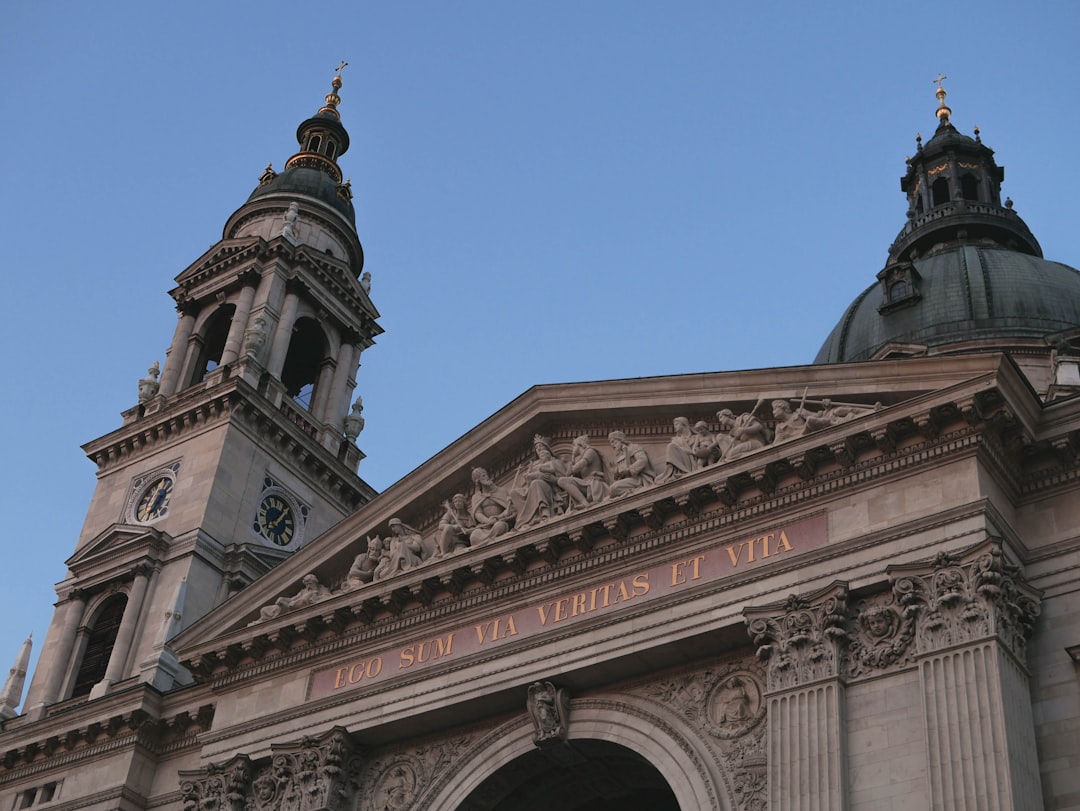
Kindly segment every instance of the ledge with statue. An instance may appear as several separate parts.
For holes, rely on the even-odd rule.
[[[822,485],[831,490],[917,465],[931,456],[966,451],[992,434],[997,442],[1030,442],[1030,414],[1006,406],[1024,387],[1015,366],[990,356],[950,360],[952,380],[942,379],[940,360],[933,373],[941,390],[929,393],[921,361],[905,361],[891,378],[881,373],[867,386],[864,367],[832,367],[832,397],[778,380],[752,394],[724,382],[737,377],[763,382],[752,373],[710,375],[719,385],[681,396],[652,390],[650,408],[633,402],[614,410],[610,396],[594,406],[589,397],[573,402],[573,388],[590,395],[607,383],[534,388],[223,606],[228,618],[200,639],[184,640],[186,664],[201,679],[224,677],[249,663],[324,641],[415,626],[463,601],[474,607],[566,572],[600,571],[614,560],[631,565],[636,556],[690,544],[701,526],[714,538],[734,535],[819,497]],[[857,387],[901,393],[878,408],[879,393],[859,396]],[[670,387],[670,378],[657,378],[658,388]],[[738,426],[748,429],[727,443]]]

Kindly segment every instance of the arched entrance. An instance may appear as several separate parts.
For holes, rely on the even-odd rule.
[[[532,750],[505,764],[476,787],[459,807],[459,811],[548,811],[553,808],[562,811],[680,811],[673,791],[659,771],[641,755],[619,744],[593,739],[579,739],[558,746]]]

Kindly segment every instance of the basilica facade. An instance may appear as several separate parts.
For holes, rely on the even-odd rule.
[[[1080,806],[1080,273],[1043,257],[1038,241],[1001,192],[1003,171],[979,136],[960,133],[939,87],[936,133],[909,158],[901,184],[909,210],[884,267],[848,307],[811,366],[535,386],[380,495],[356,475],[363,405],[355,393],[358,359],[380,333],[348,185],[337,163],[350,144],[339,114],[340,74],[321,108],[297,129],[299,148],[279,173],[269,167],[213,247],[176,277],[177,327],[163,369],[151,368],[120,428],[85,445],[99,480],[29,689],[24,649],[0,697],[0,808],[195,811],[476,811],[694,809],[1066,809]]]

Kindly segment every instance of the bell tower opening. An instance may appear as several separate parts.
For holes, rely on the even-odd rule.
[[[296,322],[281,376],[281,381],[285,385],[287,394],[306,409],[310,410],[317,394],[320,373],[325,362],[328,358],[327,339],[322,329],[313,318],[300,318]]]
[[[104,678],[112,651],[117,638],[127,602],[126,595],[116,595],[105,603],[98,612],[97,616],[89,630],[83,655],[73,686],[71,698],[88,695],[93,687]]]
[[[458,811],[544,811],[557,808],[563,811],[681,811],[674,792],[657,769],[643,757],[629,748],[611,742],[592,739],[578,739],[551,749],[535,749],[506,764],[485,779],[459,807]]]
[[[221,361],[236,305],[226,304],[217,309],[208,319],[199,339],[200,343],[197,356],[187,386],[193,386],[203,381],[208,373],[216,368]]]

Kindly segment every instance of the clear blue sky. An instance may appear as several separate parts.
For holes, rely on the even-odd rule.
[[[1074,2],[803,3],[639,2],[356,2],[314,8],[295,2],[118,2],[6,3],[0,11],[0,175],[5,305],[0,325],[3,366],[12,385],[4,407],[0,501],[7,522],[6,587],[0,595],[0,674],[31,629],[39,646],[94,486],[94,469],[78,446],[120,426],[120,412],[136,403],[136,382],[167,347],[173,331],[172,278],[218,239],[227,216],[245,201],[267,161],[280,169],[295,149],[295,126],[318,108],[338,60],[346,59],[341,111],[353,145],[340,162],[353,184],[360,233],[385,334],[364,356],[358,384],[366,403],[361,475],[381,490],[534,384],[809,363],[846,305],[880,270],[907,208],[898,181],[918,130],[928,137],[934,127],[934,76],[944,72],[955,125],[968,134],[975,124],[1007,170],[1004,186],[1050,258],[1080,266],[1076,221],[1080,6]]]

